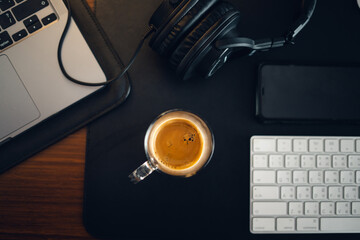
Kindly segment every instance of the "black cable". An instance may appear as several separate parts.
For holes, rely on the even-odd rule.
[[[123,76],[128,70],[133,63],[135,59],[140,51],[143,45],[145,40],[153,33],[154,29],[152,27],[150,30],[143,38],[139,43],[134,53],[126,67],[113,78],[106,80],[108,81],[95,83],[85,82],[75,79],[69,75],[64,67],[61,54],[64,41],[70,26],[72,14],[70,5],[69,0],[65,0],[68,10],[68,15],[66,24],[63,32],[59,42],[57,56],[58,54],[58,62],[61,70],[65,77],[69,80],[77,84],[83,85],[86,86],[101,86],[109,84],[114,81],[119,79],[123,77]]]

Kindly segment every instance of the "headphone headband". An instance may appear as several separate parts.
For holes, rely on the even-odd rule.
[[[230,48],[235,50],[237,49],[243,49],[245,48],[250,50],[249,55],[253,54],[259,50],[265,51],[274,48],[281,47],[289,43],[293,44],[293,40],[296,36],[306,25],[309,21],[312,16],[316,6],[318,0],[303,0],[302,5],[303,5],[301,13],[298,19],[292,26],[290,29],[284,36],[276,38],[272,38],[257,40],[249,39],[251,38],[238,37],[227,39],[221,39],[217,41],[215,45],[219,49],[223,49]]]
[[[159,54],[167,57],[171,66],[176,72],[179,77],[183,79],[188,79],[196,74],[209,77],[225,64],[231,54],[236,51],[242,50],[244,55],[251,55],[260,50],[263,51],[273,48],[281,47],[287,44],[292,43],[297,34],[303,29],[310,19],[316,6],[317,0],[302,0],[302,7],[297,21],[290,25],[289,29],[282,37],[256,40],[242,37],[237,28],[238,23],[240,19],[240,12],[231,4],[225,1],[215,0],[164,0],[160,6],[154,13],[150,20],[149,24],[155,32],[149,44]]]
[[[288,32],[285,37],[288,42],[291,42],[295,37],[306,25],[309,21],[312,16],[316,6],[317,2],[317,0],[303,0],[303,2],[302,13],[301,13],[299,18],[298,19],[293,25]]]

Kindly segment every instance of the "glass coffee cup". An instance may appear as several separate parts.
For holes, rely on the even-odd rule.
[[[195,114],[187,111],[175,109],[165,112],[160,115],[152,122],[147,131],[145,136],[144,145],[147,158],[147,161],[130,174],[129,177],[133,183],[138,183],[153,172],[155,170],[174,176],[187,177],[193,176],[209,162],[214,152],[214,137],[211,130],[204,120]]]

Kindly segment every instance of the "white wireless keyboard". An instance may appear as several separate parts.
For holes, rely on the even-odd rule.
[[[250,232],[255,233],[360,233],[360,145],[360,137],[332,137],[298,136],[253,136],[250,141],[251,150],[250,185]]]

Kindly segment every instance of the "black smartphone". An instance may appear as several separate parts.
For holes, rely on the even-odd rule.
[[[360,123],[360,67],[321,66],[265,64],[261,64],[259,68],[258,76],[257,103],[257,115],[262,121],[269,122],[313,122],[326,121],[350,123]]]

